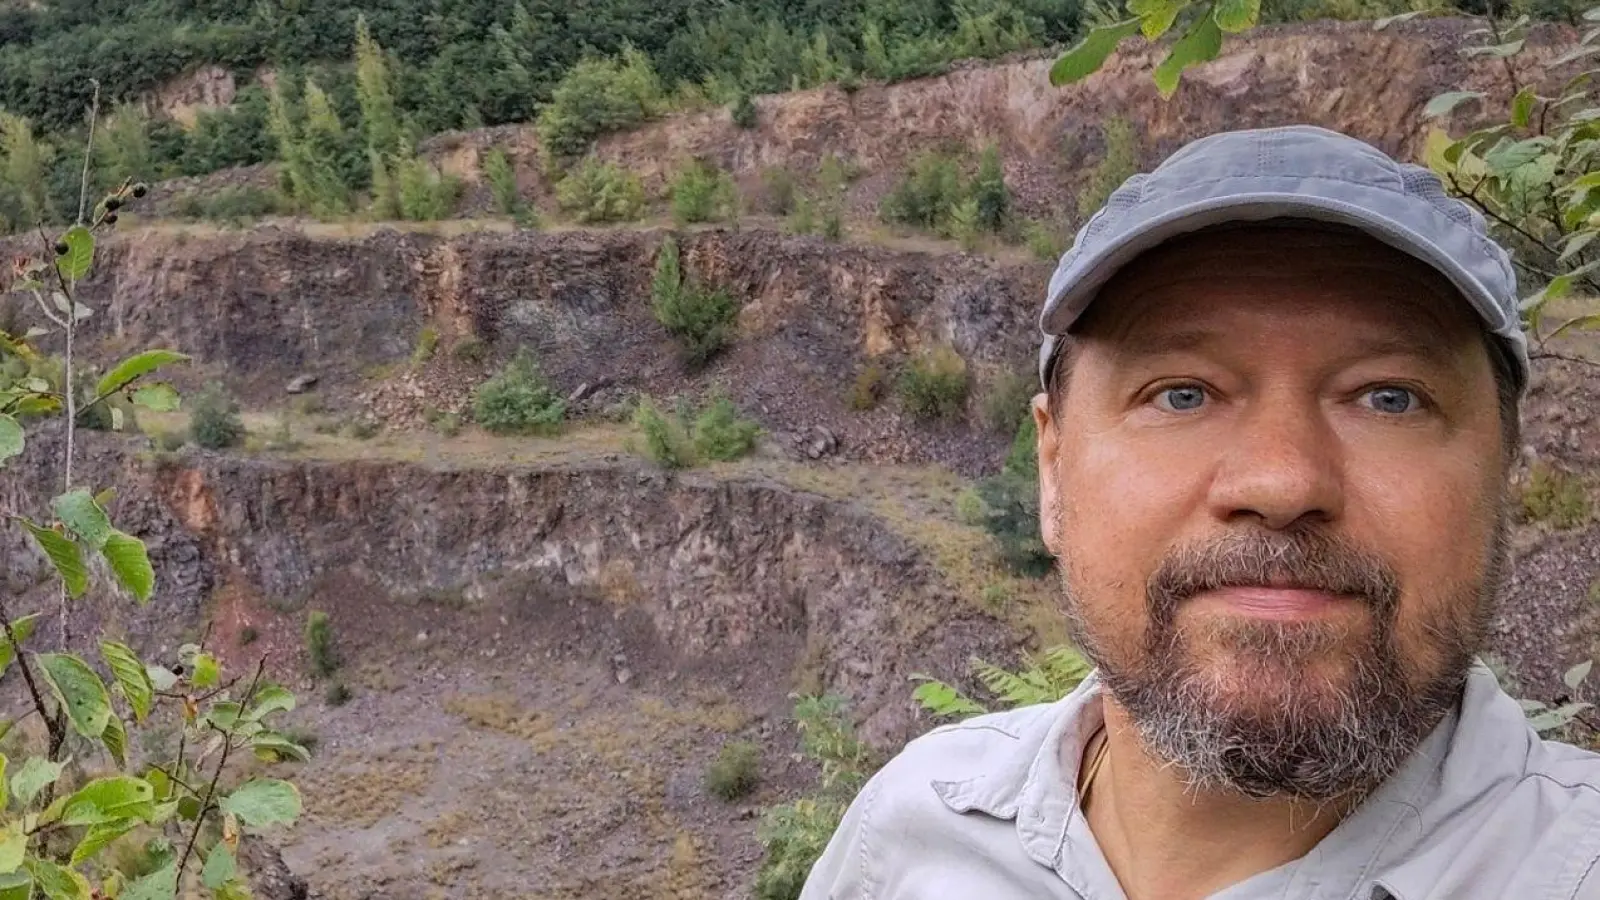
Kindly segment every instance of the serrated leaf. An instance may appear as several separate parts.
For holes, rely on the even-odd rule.
[[[912,696],[923,708],[936,715],[960,716],[979,715],[987,711],[983,707],[963,695],[953,686],[937,680],[927,680],[914,690]]]
[[[56,782],[60,777],[65,767],[65,763],[54,763],[42,757],[32,757],[25,761],[19,770],[10,779],[11,792],[19,804],[25,806],[31,803],[44,788]]]
[[[126,758],[127,736],[125,728],[119,717],[113,713],[108,719],[106,729],[101,736],[102,743],[106,746],[108,752],[120,767],[125,767],[127,763]]]
[[[1076,45],[1060,57],[1053,65],[1050,71],[1050,81],[1053,86],[1060,86],[1079,81],[1098,71],[1120,42],[1139,31],[1141,23],[1140,18],[1134,18],[1093,29]]]
[[[1217,0],[1213,15],[1219,28],[1224,32],[1233,33],[1243,32],[1255,26],[1258,20],[1260,11],[1260,0]]]
[[[8,414],[0,414],[0,466],[3,466],[6,461],[21,454],[25,448],[25,434],[21,425],[15,418]]]
[[[20,618],[11,622],[10,633],[16,636],[17,641],[24,642],[32,635],[35,626],[41,614],[35,613]],[[10,638],[3,629],[0,629],[0,673],[4,672],[15,658],[17,648],[12,645]]]
[[[13,821],[0,828],[0,874],[10,874],[16,872],[22,865],[26,856],[28,838],[21,827],[19,822]]]
[[[34,857],[26,860],[26,866],[33,879],[36,888],[49,900],[89,900],[93,889],[81,874],[41,858]]]
[[[279,685],[269,684],[258,689],[252,700],[250,709],[246,716],[248,720],[259,721],[271,713],[292,711],[296,705],[296,699],[291,692]]]
[[[171,859],[160,869],[130,883],[117,900],[174,900],[176,895],[177,867],[177,859]]]
[[[1186,34],[1173,45],[1168,55],[1155,70],[1154,79],[1159,92],[1164,99],[1170,98],[1176,90],[1183,71],[1188,67],[1215,59],[1221,48],[1222,32],[1213,16],[1204,16],[1197,20]]]
[[[1526,141],[1502,142],[1484,156],[1484,160],[1492,173],[1503,175],[1511,172],[1538,159],[1544,152],[1544,142],[1540,139],[1531,139]]]
[[[95,241],[93,235],[86,227],[80,225],[72,227],[61,237],[61,241],[66,243],[68,252],[57,257],[56,264],[61,276],[70,282],[83,278],[88,272],[92,263]]]
[[[152,809],[154,801],[154,788],[148,781],[131,776],[114,776],[93,780],[69,797],[60,819],[60,824],[68,826],[94,825],[126,818],[141,818]]]
[[[74,850],[70,861],[74,866],[92,858],[112,842],[141,824],[141,820],[137,818],[125,818],[96,824],[88,828],[85,834]]]
[[[111,703],[109,693],[98,675],[82,660],[69,654],[35,654],[41,669],[57,698],[65,707],[69,719],[79,734],[92,739],[101,737],[111,714]]]
[[[292,824],[301,812],[301,798],[298,789],[291,783],[277,779],[257,779],[246,782],[221,800],[219,806],[225,812],[235,815],[246,825],[261,827],[278,824]]]
[[[202,653],[195,656],[193,662],[193,670],[190,677],[190,683],[197,688],[206,688],[214,685],[220,680],[220,667],[215,657],[210,654]]]
[[[155,383],[135,389],[132,399],[134,404],[156,412],[171,412],[180,408],[181,398],[177,390],[167,383]]]
[[[1513,99],[1511,106],[1511,120],[1514,127],[1525,128],[1529,124],[1536,101],[1536,97],[1531,87],[1523,87]]]
[[[1484,98],[1486,93],[1479,91],[1451,91],[1439,95],[1430,100],[1423,110],[1423,117],[1427,119],[1447,116],[1459,106],[1471,100]]]
[[[149,712],[153,701],[154,687],[146,667],[131,648],[121,643],[102,640],[100,644],[101,653],[112,672],[122,694],[127,699],[137,721],[142,722]]]
[[[1594,663],[1591,658],[1570,668],[1563,676],[1563,680],[1567,687],[1575,690],[1589,675]]]
[[[226,843],[219,841],[207,856],[202,872],[202,881],[205,887],[216,890],[234,878],[237,869],[235,856]]]
[[[81,596],[87,588],[88,576],[78,545],[61,533],[21,519],[23,525],[33,537],[36,543],[46,555],[65,584],[69,596],[76,598]]]
[[[120,362],[101,378],[96,388],[97,396],[106,396],[122,389],[135,380],[154,371],[163,366],[189,360],[190,356],[163,348],[141,352]]]
[[[78,489],[67,492],[54,498],[52,505],[53,510],[61,521],[77,538],[82,544],[93,550],[100,550],[113,530],[109,517],[87,490]]]
[[[153,592],[155,577],[144,542],[114,528],[101,551],[117,581],[142,604],[148,602]]]

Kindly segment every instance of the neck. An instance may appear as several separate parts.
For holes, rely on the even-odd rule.
[[[1108,696],[1103,697],[1108,753],[1096,778],[1085,816],[1105,857],[1129,900],[1199,900],[1248,878],[1302,857],[1330,832],[1348,811],[1348,803],[1319,804],[1283,799],[1254,799],[1232,793],[1196,792],[1185,785],[1180,771],[1147,755],[1126,712]]]

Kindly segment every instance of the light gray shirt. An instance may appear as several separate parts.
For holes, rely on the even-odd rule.
[[[1305,856],[1211,895],[1219,900],[1600,900],[1600,755],[1541,738],[1529,726],[1520,705],[1500,688],[1493,674],[1480,664],[1471,672],[1460,706],[1429,735],[1405,765]],[[853,803],[808,879],[800,900],[1121,900],[1124,896],[1078,806],[1076,769],[1086,742],[1103,721],[1099,678],[1093,675],[1062,701],[982,716],[939,728],[913,741],[870,780]]]

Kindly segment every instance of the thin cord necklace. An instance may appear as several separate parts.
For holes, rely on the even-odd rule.
[[[1089,793],[1107,755],[1108,740],[1106,740],[1103,726],[1089,739],[1092,743],[1096,742],[1091,759],[1081,775],[1079,788],[1080,806],[1086,806]]]

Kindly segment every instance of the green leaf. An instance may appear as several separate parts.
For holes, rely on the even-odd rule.
[[[80,489],[67,492],[55,498],[52,505],[54,511],[63,524],[86,546],[94,550],[100,550],[113,529],[108,516],[87,490]]]
[[[1214,59],[1221,49],[1222,33],[1214,16],[1205,16],[1196,21],[1187,33],[1173,45],[1167,57],[1155,70],[1154,77],[1158,90],[1163,98],[1170,98],[1177,88],[1183,70],[1191,66]]]
[[[17,402],[12,408],[17,415],[45,415],[62,410],[61,401],[52,396],[35,396],[23,399]]]
[[[1451,91],[1436,96],[1424,107],[1423,114],[1424,119],[1435,118],[1441,118],[1449,115],[1460,105],[1471,100],[1484,98],[1486,94],[1480,91]]]
[[[309,762],[312,756],[305,747],[294,743],[285,736],[274,732],[263,732],[251,739],[251,746],[257,757],[265,761],[274,762],[289,759],[299,762]]]
[[[0,875],[0,900],[30,900],[33,885],[32,878],[26,871],[19,871],[4,875]]]
[[[1516,40],[1496,45],[1466,48],[1461,52],[1466,56],[1488,56],[1494,58],[1506,58],[1520,53],[1525,44],[1525,40]]]
[[[175,900],[177,884],[177,858],[172,858],[162,868],[130,883],[117,900]]]
[[[102,742],[119,767],[126,767],[126,756],[127,736],[125,727],[117,715],[113,714],[108,718],[106,728],[101,737]]]
[[[943,682],[929,679],[914,690],[912,696],[923,708],[936,715],[962,717],[982,714],[987,711],[980,705],[961,694],[956,688]]]
[[[234,814],[246,825],[261,827],[276,824],[292,824],[299,815],[301,808],[301,798],[298,790],[291,782],[275,779],[256,779],[247,782],[222,799],[219,805],[223,811]]]
[[[12,821],[0,829],[0,874],[10,874],[16,872],[23,864],[26,854],[28,838],[18,821]]]
[[[109,693],[100,678],[83,660],[68,654],[35,654],[47,682],[64,706],[75,729],[83,736],[93,739],[102,736],[111,713],[111,703]]]
[[[105,396],[120,390],[135,380],[154,371],[163,366],[174,363],[188,361],[191,357],[174,351],[162,349],[154,349],[139,353],[120,362],[107,373],[97,384],[96,390],[97,396]]]
[[[25,761],[21,768],[11,777],[10,784],[11,793],[20,805],[26,806],[32,802],[44,788],[56,782],[60,777],[65,768],[65,763],[54,763],[42,757],[32,757]]]
[[[165,691],[170,690],[178,684],[178,678],[168,667],[161,665],[145,665],[146,672],[149,677],[154,688],[158,691]]]
[[[0,414],[0,466],[4,465],[7,460],[21,454],[25,447],[25,436],[21,425],[14,417],[8,414]]]
[[[141,818],[152,809],[154,802],[154,787],[146,780],[131,776],[116,776],[93,780],[69,797],[59,823],[68,826],[95,825],[124,818]]]
[[[1141,32],[1147,39],[1154,40],[1166,32],[1172,25],[1181,11],[1189,5],[1190,0],[1130,0],[1127,7],[1129,12],[1139,17],[1141,21]]]
[[[11,622],[11,633],[15,635],[19,642],[24,642],[30,637],[41,614],[35,613],[20,618]],[[0,673],[4,672],[9,666],[15,657],[16,649],[11,643],[4,630],[0,628]]]
[[[155,575],[144,542],[118,530],[113,530],[101,551],[117,581],[141,604],[147,603],[153,592]]]
[[[136,721],[142,722],[148,714],[152,704],[155,689],[146,667],[131,648],[118,642],[101,640],[100,645],[101,652],[113,674],[120,689],[133,711]]]
[[[181,403],[181,398],[176,389],[166,383],[154,383],[136,389],[133,395],[132,402],[136,405],[157,412],[168,412],[177,410]]]
[[[1585,330],[1600,328],[1600,314],[1588,314],[1581,316],[1577,316],[1562,323],[1558,328],[1544,339],[1551,340],[1572,329]]]
[[[1053,86],[1060,86],[1082,80],[1102,67],[1106,59],[1122,40],[1135,34],[1140,28],[1141,20],[1136,17],[1109,25],[1093,29],[1085,38],[1059,58],[1050,69],[1050,81]]]
[[[1485,155],[1484,161],[1492,173],[1503,175],[1532,162],[1543,155],[1545,142],[1538,138],[1529,140],[1512,142],[1504,141],[1497,145]]]
[[[27,859],[26,866],[40,892],[49,900],[89,900],[92,889],[88,882],[81,874],[38,857]]]
[[[1237,33],[1245,31],[1255,26],[1259,17],[1260,9],[1260,0],[1217,0],[1213,15],[1219,28],[1224,32]]]
[[[1528,725],[1536,731],[1542,734],[1562,728],[1575,719],[1578,714],[1592,708],[1592,704],[1584,703],[1569,703],[1560,707],[1536,714],[1528,718]]]
[[[78,545],[62,534],[52,529],[43,527],[26,520],[20,520],[49,559],[66,586],[69,596],[76,598],[81,596],[87,588],[88,576]]]
[[[1564,263],[1580,252],[1598,237],[1600,237],[1600,231],[1590,231],[1576,233],[1570,235],[1562,252],[1557,260]]]
[[[93,857],[112,842],[141,824],[141,819],[131,817],[96,824],[88,828],[85,834],[73,852],[70,863],[76,865]]]
[[[237,871],[236,860],[233,853],[225,842],[218,841],[207,856],[202,872],[202,880],[205,887],[215,890],[233,879]]]
[[[199,688],[206,688],[214,685],[220,680],[220,667],[215,657],[210,654],[201,653],[196,655],[193,661],[193,670],[190,681],[193,686]]]
[[[57,258],[56,265],[61,276],[70,282],[83,278],[88,272],[92,263],[95,242],[92,234],[86,227],[79,225],[68,230],[60,239],[68,246],[68,252]]]
[[[235,879],[216,889],[214,900],[253,900],[253,896],[245,882]]]
[[[252,721],[259,721],[273,712],[290,712],[296,707],[295,695],[279,685],[269,684],[258,689],[252,700],[252,705],[245,718]]]
[[[1567,687],[1576,690],[1579,686],[1588,676],[1594,664],[1594,660],[1587,660],[1570,668],[1563,676],[1563,680]]]
[[[1513,99],[1511,107],[1511,121],[1516,128],[1525,128],[1529,124],[1536,101],[1536,97],[1531,87],[1523,87]]]

